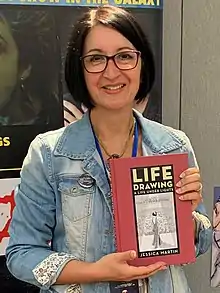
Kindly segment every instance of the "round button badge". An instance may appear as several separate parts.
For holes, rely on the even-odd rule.
[[[88,174],[83,174],[79,177],[78,181],[79,185],[84,188],[90,188],[95,184],[95,180]]]

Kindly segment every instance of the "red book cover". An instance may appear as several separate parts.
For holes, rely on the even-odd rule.
[[[168,265],[177,264],[185,264],[195,261],[195,256],[194,233],[192,217],[192,209],[190,201],[181,201],[176,191],[176,184],[180,179],[180,174],[188,168],[188,154],[173,154],[171,155],[159,155],[142,157],[130,158],[110,159],[110,165],[111,179],[116,243],[117,251],[120,252],[130,250],[136,250],[138,257],[129,264],[137,266],[148,265],[160,261],[165,261]]]

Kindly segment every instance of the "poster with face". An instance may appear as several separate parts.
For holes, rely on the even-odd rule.
[[[0,7],[0,159],[0,247],[0,291],[10,293],[29,293],[40,292],[37,288],[17,280],[7,271],[4,254],[8,241],[8,228],[14,206],[14,188],[19,183],[20,169],[30,143],[37,134],[62,127],[82,117],[83,113],[88,110],[83,105],[79,105],[70,94],[65,83],[64,66],[67,46],[72,27],[81,13],[88,9],[86,6],[97,6],[96,1],[80,1],[76,3],[67,0],[51,1],[12,0],[1,0]],[[161,105],[162,95],[162,80],[161,76],[162,68],[162,0],[143,1],[134,5],[119,0],[114,2],[109,0],[109,4],[120,5],[130,10],[134,15],[148,36],[152,46],[156,65],[156,78],[154,86],[151,92],[144,102],[138,105],[134,103],[134,107],[141,112],[144,116],[161,123],[162,117]],[[102,3],[107,4],[107,0]]]
[[[64,78],[64,66],[66,50],[71,28],[78,18],[87,8],[83,7],[60,7],[48,6],[43,9],[36,6],[22,7],[18,5],[1,5],[0,18],[0,134],[0,178],[7,178],[18,177],[23,160],[30,143],[37,134],[61,127],[81,118],[86,109],[83,105],[78,105],[67,89]],[[156,77],[154,87],[144,102],[138,104],[134,103],[134,107],[146,117],[161,122],[162,116],[161,106],[162,92],[162,83],[161,79],[162,63],[162,9],[144,9],[136,8],[130,9],[148,36],[153,49],[156,66]],[[60,15],[65,15],[62,22],[60,22]]]
[[[14,178],[19,177],[19,172],[25,155],[30,143],[38,133],[40,133],[63,126],[62,96],[60,82],[60,53],[59,44],[55,27],[55,17],[50,11],[32,7],[28,8],[10,5],[1,6],[0,15],[0,155],[1,159],[0,164],[0,178]]]
[[[57,40],[57,34],[54,27],[55,21],[54,15],[49,11],[44,11],[37,9],[27,9],[19,7],[7,6],[1,7],[0,14],[0,34],[1,32],[0,46],[0,126],[25,126],[54,124],[54,114],[58,115],[60,111],[59,99],[61,101],[59,89],[59,44]],[[55,108],[58,112],[51,113]]]

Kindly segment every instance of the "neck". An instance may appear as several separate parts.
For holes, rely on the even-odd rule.
[[[108,140],[114,138],[120,137],[120,138],[124,139],[125,136],[127,136],[130,130],[131,126],[133,122],[133,114],[132,109],[130,106],[129,108],[116,111],[114,110],[111,111],[107,110],[96,107],[91,110],[90,118],[95,132],[97,136],[102,138],[104,140]]]

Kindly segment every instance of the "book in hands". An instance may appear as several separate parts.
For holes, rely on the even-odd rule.
[[[135,250],[138,257],[129,264],[137,266],[148,265],[159,261],[163,261],[169,265],[190,263],[195,261],[194,229],[192,215],[192,207],[190,201],[181,201],[176,191],[176,184],[180,179],[180,174],[188,168],[188,154],[173,154],[171,155],[160,155],[132,158],[110,159],[110,165],[112,192],[116,245],[118,252],[130,250]]]

